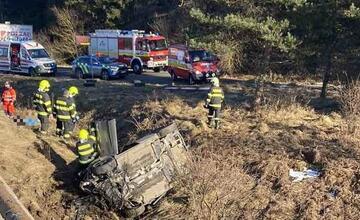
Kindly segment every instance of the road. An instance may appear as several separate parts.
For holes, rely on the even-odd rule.
[[[134,74],[131,70],[129,74],[125,79],[125,80],[132,83],[135,80],[139,80],[147,84],[149,84],[159,86],[164,86],[171,85],[172,82],[170,76],[168,72],[164,71],[157,72],[157,73],[150,70],[146,70],[140,75]],[[71,69],[59,68],[58,72],[58,76],[61,77],[70,77],[71,75]],[[183,81],[179,81],[178,83],[184,85],[182,84],[186,84],[186,81],[182,82]]]

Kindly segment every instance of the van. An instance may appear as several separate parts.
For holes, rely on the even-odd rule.
[[[221,72],[217,65],[219,60],[215,55],[204,49],[189,48],[185,45],[179,44],[169,46],[169,63],[167,69],[173,81],[174,81],[180,78],[187,80],[190,85],[201,81],[205,82],[209,81],[213,77],[217,77],[221,75]]]
[[[28,25],[12,25],[8,24],[0,24],[0,71],[13,72],[24,73],[33,76],[43,74],[48,74],[55,75],[57,71],[57,66],[55,60],[51,59],[49,55],[45,49],[42,45],[32,40],[32,26]]]

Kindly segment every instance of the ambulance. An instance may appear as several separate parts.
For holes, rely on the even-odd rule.
[[[144,68],[151,69],[158,72],[168,65],[168,48],[166,40],[163,36],[150,33],[146,34],[145,31],[135,30],[96,30],[95,33],[90,33],[90,38],[89,55],[106,56],[117,58],[121,62],[126,64],[132,68],[134,73],[141,74]]]
[[[51,59],[49,55],[43,46],[37,42],[33,41],[33,29],[31,25],[14,25],[7,22],[4,24],[0,24],[0,71],[9,72],[24,73],[32,76],[44,74],[48,74],[55,75],[57,71],[57,66],[55,60]]]

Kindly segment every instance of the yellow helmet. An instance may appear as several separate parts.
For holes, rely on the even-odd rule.
[[[81,129],[79,132],[79,136],[78,134],[79,139],[83,140],[87,140],[89,137],[89,132],[85,129]]]
[[[70,95],[72,95],[73,96],[78,95],[79,92],[77,87],[73,86],[71,86],[68,90]]]
[[[49,89],[50,88],[50,84],[48,80],[43,80],[41,81],[40,81],[39,85],[39,89],[44,90]]]

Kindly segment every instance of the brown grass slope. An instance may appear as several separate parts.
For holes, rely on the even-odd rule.
[[[175,120],[192,148],[193,159],[189,162],[189,172],[179,177],[174,190],[156,209],[149,211],[144,218],[156,217],[167,219],[326,219],[358,219],[360,196],[359,139],[356,131],[347,129],[349,120],[342,117],[331,105],[327,105],[328,100],[317,103],[312,98],[318,95],[319,88],[297,84],[283,84],[265,83],[258,106],[253,110],[248,107],[255,99],[254,81],[248,80],[223,80],[226,93],[226,102],[221,129],[216,131],[206,127],[206,111],[202,106],[206,93],[170,92],[150,87],[136,88],[125,83],[113,82],[101,82],[94,88],[84,88],[79,81],[55,79],[52,83],[55,93],[71,84],[79,85],[81,95],[78,99],[79,110],[83,119],[80,125],[85,125],[91,119],[117,118],[118,122],[118,136],[122,146],[143,135]],[[316,179],[293,183],[288,175],[289,169],[301,170],[312,165],[322,170],[322,175]],[[19,78],[15,80],[19,91],[25,97],[35,86],[36,81]],[[326,112],[316,111],[313,106],[325,105],[328,107]],[[72,160],[59,150],[55,151],[68,163]],[[53,166],[44,160],[45,170]],[[59,192],[66,202],[66,190]],[[332,98],[338,99],[335,92],[331,90]],[[56,179],[55,184],[61,183],[61,179]],[[67,146],[59,145],[63,151]],[[23,102],[18,106],[26,106]]]

